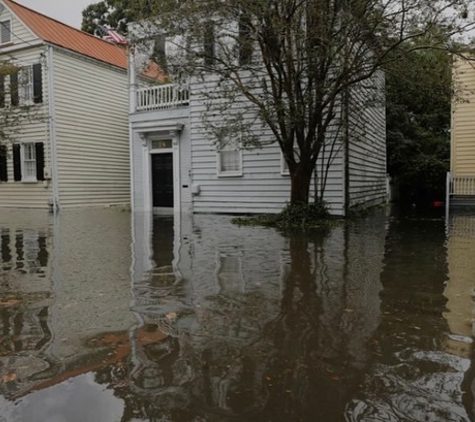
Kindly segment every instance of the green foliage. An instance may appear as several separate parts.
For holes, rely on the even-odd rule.
[[[443,35],[444,30],[440,27],[438,31],[442,34],[440,48],[416,49],[425,43],[423,39],[406,46],[404,54],[400,55],[386,67],[387,91],[387,137],[388,171],[394,180],[402,201],[414,203],[427,203],[435,199],[444,198],[445,182],[445,174],[448,170],[450,150],[450,136],[451,102],[454,96],[451,76],[452,68],[452,58],[442,41],[449,38]]]
[[[104,26],[118,30],[121,34],[127,34],[127,24],[136,19],[137,17],[128,0],[103,0],[99,2],[91,4],[84,9],[82,13],[82,30],[91,34],[94,34],[98,26]]]
[[[250,217],[237,217],[232,219],[232,223],[239,225],[272,227],[282,229],[305,229],[326,226],[330,223],[328,207],[323,200],[318,202],[309,204],[302,203],[290,204],[279,214],[269,214]]]

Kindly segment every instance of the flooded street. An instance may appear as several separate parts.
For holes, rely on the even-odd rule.
[[[103,209],[63,211],[56,218],[42,211],[0,211],[0,422],[321,422],[472,421],[475,409],[475,365],[473,334],[475,271],[475,216],[453,215],[447,227],[442,217],[418,218],[389,217],[384,210],[353,222],[305,235],[285,234],[270,229],[233,226],[228,216],[204,215],[154,216]]]

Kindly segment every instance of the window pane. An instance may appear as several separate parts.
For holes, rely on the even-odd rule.
[[[21,69],[20,73],[19,84],[19,89],[20,103],[25,104],[33,101],[33,68],[30,66]]]
[[[240,169],[240,160],[239,151],[221,151],[220,155],[221,157],[221,170],[222,172],[231,171],[239,171]]]
[[[11,41],[11,23],[10,19],[5,21],[1,21],[0,24],[0,43],[6,43]]]
[[[35,154],[36,156],[35,151],[34,144],[28,143],[30,144],[24,144],[24,154],[25,160],[34,160],[36,159]]]

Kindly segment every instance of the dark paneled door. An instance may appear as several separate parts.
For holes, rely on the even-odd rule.
[[[173,153],[165,153],[163,154],[155,154],[151,155],[152,163],[152,178],[153,200],[153,207],[173,207],[174,202],[173,193]]]

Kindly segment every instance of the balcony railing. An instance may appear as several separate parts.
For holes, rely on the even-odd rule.
[[[145,111],[161,109],[167,109],[187,106],[189,103],[189,90],[182,87],[177,87],[171,84],[161,85],[145,88],[139,89],[136,94],[136,111]]]
[[[475,196],[475,176],[451,176],[451,186],[450,193],[453,195],[468,195]]]

